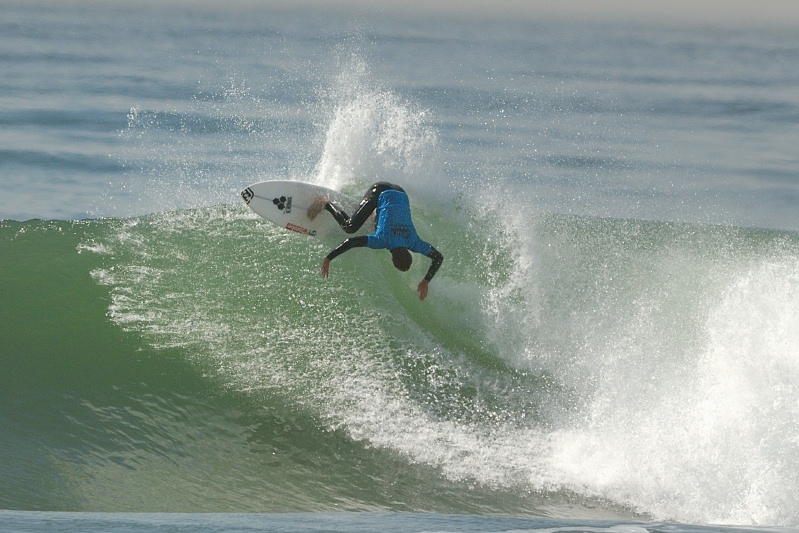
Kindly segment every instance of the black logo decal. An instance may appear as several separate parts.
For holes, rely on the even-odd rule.
[[[281,197],[273,199],[273,204],[279,209],[283,211],[287,214],[291,212],[292,197],[281,196]]]
[[[404,225],[396,225],[391,227],[390,232],[392,237],[406,239],[404,240],[409,240],[411,237],[411,233],[410,228]]]
[[[254,197],[254,193],[250,187],[248,187],[240,193],[245,203],[249,204],[251,199]]]

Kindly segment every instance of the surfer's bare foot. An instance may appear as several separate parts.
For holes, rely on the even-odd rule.
[[[307,208],[307,217],[311,220],[315,219],[318,214],[324,209],[327,203],[327,199],[323,197],[319,197]]]

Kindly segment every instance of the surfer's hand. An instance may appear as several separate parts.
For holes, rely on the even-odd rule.
[[[329,275],[329,270],[330,260],[326,256],[323,260],[320,272],[321,276],[326,279]]]
[[[419,298],[423,301],[426,297],[428,293],[429,280],[423,279],[419,284],[417,290],[419,293]]]

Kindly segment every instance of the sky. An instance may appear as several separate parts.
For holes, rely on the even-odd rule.
[[[534,17],[537,13],[553,16],[575,17],[590,19],[606,19],[672,20],[686,22],[699,21],[705,23],[721,22],[744,23],[759,21],[770,23],[780,21],[798,23],[799,19],[799,1],[795,0],[556,0],[496,0],[492,2],[488,1],[444,2],[454,6],[458,4],[472,4],[479,8],[506,10],[511,13]]]
[[[37,0],[43,4],[68,2],[106,8],[112,4],[123,5],[129,8],[140,9],[149,5],[199,8],[223,12],[228,10],[243,9],[260,11],[274,9],[328,11],[338,9],[342,11],[380,13],[413,17],[435,16],[445,18],[472,18],[524,20],[558,19],[606,22],[621,21],[662,22],[719,26],[729,25],[748,26],[775,26],[799,29],[799,0],[224,0],[89,0]],[[0,0],[0,4],[7,2],[30,2],[35,0]]]
[[[228,0],[223,6],[239,5],[250,7],[278,6],[295,7],[302,5],[309,9],[321,7],[357,10],[375,10],[393,14],[405,14],[416,16],[427,14],[453,17],[474,16],[497,18],[520,18],[539,19],[543,17],[606,21],[625,20],[658,22],[665,21],[689,24],[695,23],[714,25],[774,25],[799,27],[799,0],[401,0]],[[186,4],[205,3],[209,5],[220,5],[216,0],[172,0]]]

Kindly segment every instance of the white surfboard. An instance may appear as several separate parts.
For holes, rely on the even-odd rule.
[[[291,181],[274,180],[257,183],[249,186],[241,192],[242,198],[254,212],[269,221],[288,230],[311,236],[346,235],[330,213],[323,210],[311,221],[307,215],[307,209],[317,198],[322,197],[342,208],[347,214],[352,215],[360,202],[347,195],[331,189],[310,183]]]

